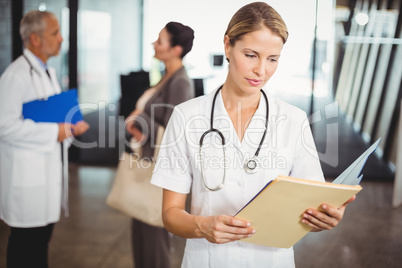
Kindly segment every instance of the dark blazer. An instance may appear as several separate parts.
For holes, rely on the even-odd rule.
[[[146,104],[143,112],[139,114],[135,122],[135,126],[142,131],[146,137],[146,141],[142,147],[142,158],[149,158],[153,157],[157,131],[160,125],[165,129],[175,106],[194,97],[195,95],[194,83],[188,76],[184,66],[175,72],[158,91],[150,98]]]

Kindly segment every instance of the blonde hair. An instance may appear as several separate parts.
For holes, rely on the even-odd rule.
[[[265,2],[254,2],[244,6],[237,11],[233,16],[229,23],[226,31],[224,36],[228,35],[230,44],[232,46],[246,34],[259,30],[261,27],[265,26],[280,37],[282,38],[284,44],[286,43],[288,36],[288,30],[286,25],[282,18],[277,11]]]
[[[29,39],[31,34],[34,33],[40,35],[42,35],[43,32],[46,28],[46,22],[45,18],[50,17],[56,17],[53,13],[46,11],[34,10],[32,10],[25,14],[20,23],[20,35],[22,40],[24,44],[29,44]]]

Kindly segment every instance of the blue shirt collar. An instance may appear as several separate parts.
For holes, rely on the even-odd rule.
[[[38,61],[40,65],[43,70],[47,70],[48,67],[47,66],[40,58],[33,54]]]

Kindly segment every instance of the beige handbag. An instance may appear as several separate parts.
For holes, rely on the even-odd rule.
[[[109,194],[106,200],[107,205],[131,217],[153,226],[163,227],[162,216],[162,188],[161,188],[150,183],[153,170],[155,165],[155,161],[159,151],[159,146],[163,136],[164,128],[160,127],[157,134],[156,145],[154,152],[154,161],[142,159],[136,154],[131,154],[124,152],[121,157],[117,169],[113,185]]]

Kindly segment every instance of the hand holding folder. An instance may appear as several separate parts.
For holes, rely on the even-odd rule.
[[[359,175],[368,157],[377,148],[380,139],[368,149],[332,183],[327,183],[281,176],[270,182],[234,216],[236,217],[251,222],[253,227],[258,231],[249,238],[245,238],[243,241],[266,246],[284,248],[290,248],[304,236],[312,230],[312,228],[302,223],[302,214],[309,208],[314,208],[319,210],[321,204],[326,203],[337,208],[341,206],[360,191],[362,188],[359,184],[362,176]]]

